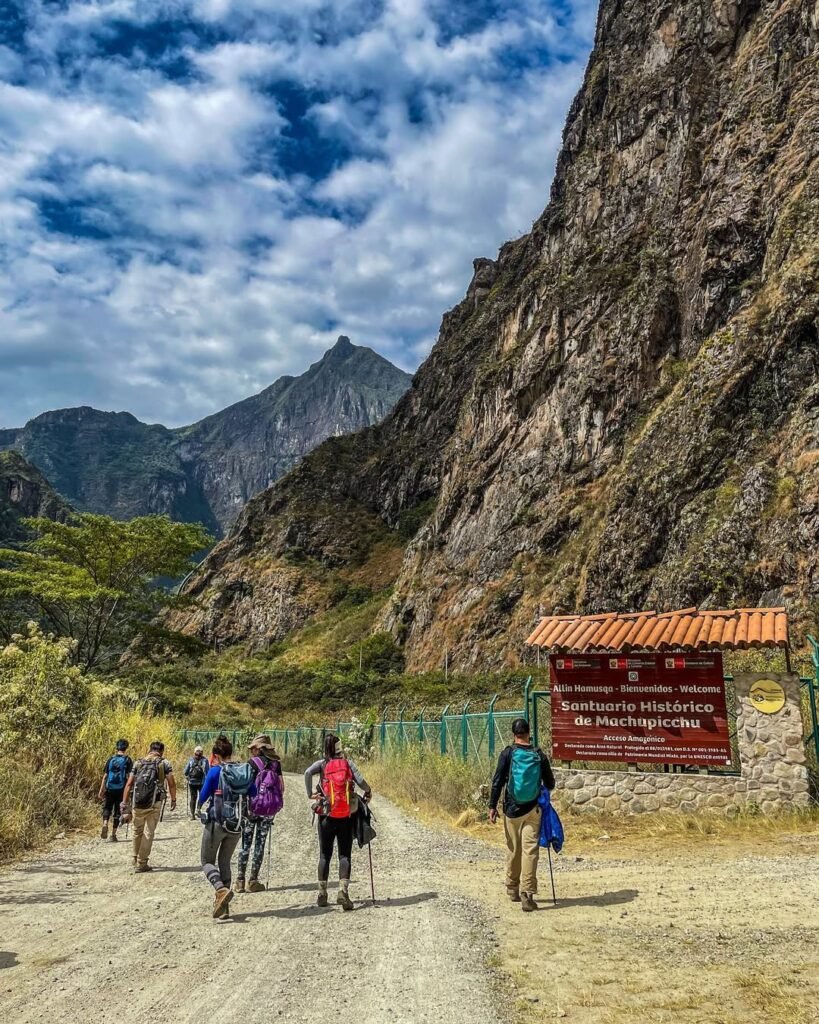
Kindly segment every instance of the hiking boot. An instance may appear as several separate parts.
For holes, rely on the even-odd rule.
[[[506,892],[508,896],[512,902],[521,902],[521,898],[519,888],[512,886],[507,886]]]
[[[213,918],[216,919],[228,916],[229,904],[234,894],[233,890],[224,887],[217,890],[214,901]]]
[[[535,902],[533,894],[523,892],[521,895],[521,902],[522,906],[521,909],[525,912],[532,912],[538,909],[537,903]]]
[[[118,842],[118,838],[115,829],[111,834],[109,842],[115,843]]]
[[[326,908],[328,905],[328,895],[326,891],[319,891],[316,903],[318,907],[322,907]]]
[[[101,830],[100,837],[103,841],[108,838],[108,831],[109,831],[107,822],[103,822],[102,828]]]
[[[257,879],[251,879],[247,887],[247,891],[253,893],[265,891],[266,886]]]
[[[148,864],[137,864],[135,868],[135,873],[144,873],[153,871],[153,867]]]
[[[245,893],[245,881],[243,878],[239,878],[236,883],[235,890],[236,893]]]
[[[339,890],[336,901],[338,905],[341,905],[344,911],[351,911],[354,909],[354,905],[350,898],[348,893],[344,890]]]

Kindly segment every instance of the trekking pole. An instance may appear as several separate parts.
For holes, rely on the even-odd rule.
[[[369,865],[371,881],[371,892],[373,905],[375,904],[376,898],[375,896],[372,851],[372,844],[368,842]]]
[[[266,887],[268,891],[270,888],[271,860],[271,854],[272,840],[269,832],[268,834],[267,841],[268,841],[267,852],[267,885]]]
[[[556,907],[557,903],[555,890],[555,886],[552,862],[551,853],[551,844],[547,848],[550,875],[553,898],[553,903]]]

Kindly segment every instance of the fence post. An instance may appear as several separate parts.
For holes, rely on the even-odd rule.
[[[463,760],[467,760],[468,754],[468,739],[467,712],[471,702],[467,700],[464,705],[461,715],[461,722],[462,756]]]
[[[380,752],[383,754],[386,742],[386,719],[388,707],[385,705],[383,709],[380,733]]]
[[[524,686],[524,717],[528,723],[530,720],[530,690],[532,682],[532,676],[530,675],[527,679]]]
[[[404,714],[406,706],[404,703],[399,710],[398,733],[398,744],[399,748],[402,748],[405,740],[404,731]]]
[[[440,751],[442,755],[446,755],[447,752],[446,717],[450,705],[447,703],[441,714],[440,743]]]
[[[424,705],[419,712],[418,723],[418,739],[419,747],[423,746],[424,742],[424,720],[423,718],[425,707]]]
[[[495,705],[499,695],[496,693],[490,701],[487,717],[488,747],[488,755],[490,760],[493,759],[495,751],[495,734],[494,711]]]

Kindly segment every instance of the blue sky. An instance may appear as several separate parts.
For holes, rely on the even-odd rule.
[[[593,34],[596,3],[584,0],[14,0],[0,5],[0,426],[18,426],[44,409],[87,404],[173,425],[190,422],[266,386],[283,373],[300,373],[343,333],[413,371],[434,343],[441,315],[464,295],[474,256],[494,256],[501,242],[525,232],[545,205],[566,112],[579,83]]]

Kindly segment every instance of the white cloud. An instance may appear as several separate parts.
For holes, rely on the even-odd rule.
[[[30,0],[27,39],[0,53],[0,349],[0,385],[6,398],[0,425],[15,425],[45,408],[79,403],[130,410],[142,418],[173,423],[191,421],[266,385],[283,372],[301,372],[342,331],[411,369],[430,347],[443,311],[463,296],[475,255],[492,255],[503,241],[526,230],[545,204],[565,113],[580,78],[595,5],[577,0],[563,16],[551,0],[510,0],[480,24],[480,0],[451,5],[440,0],[301,0],[75,0],[61,9]],[[441,22],[458,11],[474,26],[445,34]]]

